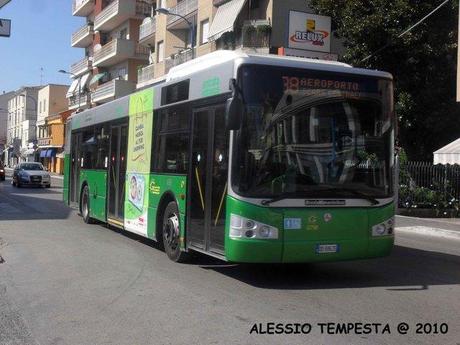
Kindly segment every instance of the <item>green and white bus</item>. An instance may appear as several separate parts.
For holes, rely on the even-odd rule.
[[[356,68],[340,63],[229,51],[218,51],[172,68],[162,82],[125,97],[73,115],[68,120],[65,162],[64,199],[66,203],[79,209],[85,222],[97,220],[163,243],[168,258],[182,262],[189,251],[197,251],[232,262],[275,263],[332,261],[388,256],[394,244],[395,180],[394,140],[396,127],[393,106],[392,76],[387,73]]]

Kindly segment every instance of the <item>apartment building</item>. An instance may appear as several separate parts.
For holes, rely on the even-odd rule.
[[[72,34],[71,46],[84,49],[83,58],[72,65],[70,71],[73,81],[66,95],[69,101],[69,110],[80,110],[118,98],[151,84],[161,81],[172,67],[219,49],[238,49],[265,54],[279,54],[312,58],[337,60],[343,51],[342,43],[332,36],[330,18],[315,15],[306,0],[73,0],[72,14],[84,18],[86,23]]]
[[[143,19],[151,15],[152,9],[156,5],[155,1],[147,0],[73,0],[72,14],[85,19],[83,26],[79,28],[72,34],[71,41],[72,47],[83,48],[83,58],[72,65],[69,74],[72,74],[73,81],[66,94],[69,102],[69,110],[83,109],[106,102],[133,92],[136,88],[137,78],[137,70],[148,62],[150,51],[148,47],[139,44],[139,29]]]
[[[38,149],[38,160],[49,168],[53,165],[52,162],[56,160],[56,154],[58,154],[62,151],[63,143],[54,144],[52,126],[50,122],[54,122],[54,117],[59,114],[59,113],[68,109],[68,102],[66,98],[66,95],[69,85],[48,84],[39,90],[38,95],[38,103],[36,136]]]
[[[10,98],[14,95],[14,92],[7,92],[3,91],[0,95],[0,161],[4,161],[4,152],[7,148],[7,136],[8,116],[8,102]]]
[[[20,161],[30,161],[34,160],[36,135],[37,107],[38,90],[42,87],[38,86],[32,87],[23,87],[16,91],[8,101],[7,141],[8,148],[6,160],[11,166]]]
[[[240,49],[250,52],[266,54],[278,54],[320,59],[337,60],[344,50],[340,41],[332,36],[330,18],[315,15],[313,10],[307,6],[310,1],[300,0],[164,0],[157,3],[157,9],[151,17],[145,18],[140,27],[139,43],[152,51],[148,64],[138,70],[138,89],[162,80],[171,68],[192,59],[219,49]]]

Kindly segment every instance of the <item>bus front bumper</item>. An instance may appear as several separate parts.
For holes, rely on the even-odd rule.
[[[332,241],[294,241],[290,242],[261,240],[254,241],[235,239],[229,239],[228,244],[229,246],[226,255],[227,260],[231,262],[250,263],[294,263],[323,262],[364,259],[388,256],[391,252],[394,242],[394,236],[386,236],[377,238],[367,238]]]

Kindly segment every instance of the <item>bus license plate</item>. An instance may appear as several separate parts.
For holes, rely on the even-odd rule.
[[[337,253],[339,250],[339,245],[337,244],[319,244],[317,245],[316,246],[316,252],[317,254],[330,253]]]

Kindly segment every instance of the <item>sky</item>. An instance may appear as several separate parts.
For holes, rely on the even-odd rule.
[[[70,44],[71,34],[79,29],[85,23],[85,17],[72,17],[72,0],[12,0],[0,10],[0,19],[11,19],[11,38],[0,37],[0,93],[16,90],[22,86],[36,86],[40,85],[41,68],[43,68],[43,75],[42,86],[50,83],[59,84],[70,84],[69,76],[56,72],[61,69],[69,71],[71,65],[84,57],[84,48],[72,48]]]

